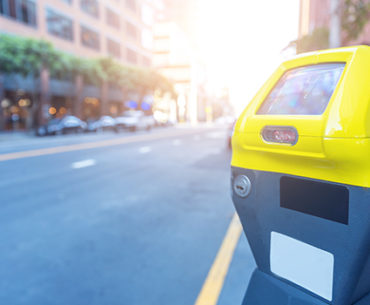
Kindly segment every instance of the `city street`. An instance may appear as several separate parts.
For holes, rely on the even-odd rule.
[[[230,169],[230,152],[227,148],[227,130],[219,127],[184,127],[152,130],[152,132],[87,134],[39,138],[26,137],[0,143],[0,190],[1,194],[0,217],[1,228],[0,233],[0,304],[25,304],[138,305],[145,304],[166,305],[191,305],[196,303],[235,213],[229,191]],[[231,251],[232,259],[230,266],[220,258],[221,264],[226,264],[226,277],[218,294],[218,305],[240,304],[255,264],[243,232],[235,249]]]
[[[0,305],[324,305],[370,305],[370,110],[370,0],[213,1],[209,0],[0,0]]]

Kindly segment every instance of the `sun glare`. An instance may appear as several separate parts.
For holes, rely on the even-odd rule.
[[[198,44],[209,71],[210,81],[219,85],[226,83],[230,88],[232,102],[238,113],[245,106],[264,81],[273,71],[282,59],[281,53],[291,40],[296,39],[298,31],[298,0],[277,1],[273,0],[259,1],[221,0],[217,1],[207,0],[199,0],[198,29]]]

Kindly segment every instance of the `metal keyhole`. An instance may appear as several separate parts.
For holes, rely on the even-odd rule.
[[[243,175],[238,175],[234,180],[233,187],[235,192],[238,196],[243,197],[243,198],[248,196],[251,190],[251,184],[250,180],[247,176]]]

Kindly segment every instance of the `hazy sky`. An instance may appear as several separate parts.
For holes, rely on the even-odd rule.
[[[291,41],[297,39],[298,31],[299,0],[198,0],[197,30],[199,39],[199,46],[210,69],[214,83],[221,84],[226,82],[230,86],[233,103],[239,111],[243,108],[268,76],[274,71],[281,59],[280,52]]]

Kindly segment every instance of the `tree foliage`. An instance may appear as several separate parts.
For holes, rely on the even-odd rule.
[[[329,32],[328,28],[322,27],[314,30],[311,34],[303,36],[302,38],[296,41],[297,53],[307,52],[312,51],[323,49],[325,49],[329,47]]]
[[[56,58],[54,50],[51,44],[43,40],[23,39],[13,36],[2,35],[0,38],[0,71],[4,73],[18,73],[24,76],[31,74],[38,75],[43,65],[47,66],[51,66],[53,62],[55,62]]]
[[[347,43],[358,38],[358,37],[362,32],[365,26],[370,21],[370,0],[342,0],[340,7],[341,24],[341,28],[344,34],[344,43]],[[320,28],[316,28],[310,35],[306,35],[294,42],[297,47],[297,53],[324,49],[329,47],[329,29],[324,27]]]
[[[74,76],[81,75],[85,83],[100,86],[103,82],[107,82],[112,86],[118,87],[127,92],[136,92],[142,97],[155,91],[168,92],[175,96],[174,88],[171,82],[167,79],[153,70],[131,66],[122,65],[115,60],[109,57],[99,58],[84,58],[61,52],[57,50],[48,42],[41,40],[5,35],[0,35],[0,73],[8,74],[13,73],[21,74],[24,76],[31,75],[38,76],[42,68],[47,68],[53,78],[68,80],[73,80]]]
[[[360,34],[365,26],[369,22],[370,16],[370,0],[344,0],[341,7],[341,25],[345,35],[345,41],[349,41],[353,39],[357,39]]]

